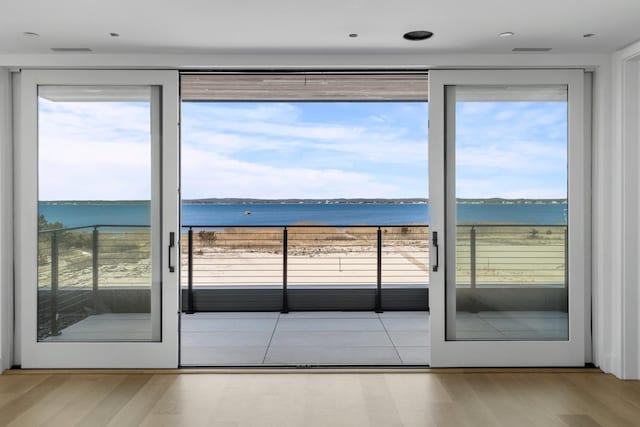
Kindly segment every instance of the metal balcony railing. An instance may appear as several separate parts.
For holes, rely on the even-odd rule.
[[[381,310],[383,286],[412,286],[429,284],[429,225],[358,226],[350,225],[303,225],[291,226],[183,225],[182,266],[182,283],[187,289],[187,312],[194,312],[193,289],[199,286],[235,286],[240,287],[277,286],[282,288],[282,312],[288,311],[288,290],[301,285],[346,286],[363,285],[376,286],[376,311]],[[567,227],[558,225],[457,225],[456,230],[456,282],[458,287],[557,286],[566,285]]]
[[[490,286],[494,287],[518,285],[559,286],[566,286],[568,279],[568,271],[566,261],[568,257],[567,225],[478,224],[473,225],[457,225],[456,230],[456,286],[473,288]]]
[[[185,225],[183,239],[187,244],[182,246],[182,280],[187,286],[187,312],[193,312],[193,286],[280,286],[282,290],[282,312],[288,312],[288,290],[293,287],[308,285],[343,286],[376,285],[376,311],[381,311],[382,283],[390,285],[427,285],[429,273],[428,242],[428,225],[373,226],[369,225],[272,225],[248,226],[226,225]]]
[[[193,287],[229,286],[238,288],[268,286],[281,288],[283,312],[288,310],[288,291],[296,287],[313,286],[370,286],[376,288],[376,310],[380,310],[384,286],[424,286],[429,284],[430,233],[428,225],[351,225],[335,226],[299,224],[283,226],[183,225],[181,240],[181,282],[187,293],[187,311],[194,311]],[[57,335],[61,327],[58,314],[65,312],[67,317],[92,309],[101,312],[101,289],[124,287],[151,287],[151,240],[150,227],[137,225],[92,225],[88,226],[39,231],[38,270],[39,302],[42,306],[39,314],[47,328],[41,334]],[[456,226],[456,284],[462,288],[505,287],[558,287],[567,285],[567,227],[562,225],[526,225],[480,224]],[[74,290],[65,294],[62,302],[59,290]],[[62,326],[73,323],[73,319],[67,319]]]
[[[49,317],[40,321],[39,325],[48,325],[47,329],[39,331],[39,335],[58,335],[61,328],[80,319],[87,308],[97,312],[103,311],[99,286],[113,287],[150,286],[151,280],[151,242],[150,227],[142,225],[119,225],[97,224],[88,226],[41,230],[38,237],[38,287],[48,295],[45,301],[39,296],[39,305],[45,306],[47,310],[39,310],[39,317]],[[74,317],[61,322],[59,315],[63,311]],[[65,292],[64,300],[60,300],[61,290],[74,292]]]

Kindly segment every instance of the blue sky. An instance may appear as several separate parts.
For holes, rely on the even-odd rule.
[[[386,197],[428,197],[427,167],[427,104],[414,102],[394,103],[362,102],[308,102],[286,103],[265,102],[259,103],[240,102],[236,103],[184,103],[182,107],[182,124],[183,198],[223,197],[289,198]]]
[[[38,116],[38,169],[39,200],[150,200],[151,189],[150,106],[144,102],[53,102],[40,97]]]
[[[459,102],[456,107],[456,195],[461,198],[501,197],[506,198],[567,198],[567,102]]]
[[[412,102],[267,102],[205,103],[187,102],[182,104],[182,189],[184,198],[230,197],[281,198],[307,198],[368,197],[375,198],[428,197],[427,156],[427,103]],[[39,119],[40,200],[148,199],[150,191],[149,103],[87,102],[53,102],[41,99]],[[566,102],[460,102],[457,107],[456,160],[456,193],[461,198],[566,198]]]

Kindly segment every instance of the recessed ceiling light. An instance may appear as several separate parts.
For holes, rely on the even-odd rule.
[[[112,37],[119,37],[120,35],[120,34],[115,32],[111,32],[110,35]]]
[[[584,34],[583,37],[586,38],[590,38],[595,36],[595,34],[593,33],[586,33],[588,34]]]
[[[358,34],[356,33],[350,33],[349,36],[350,38],[354,38],[358,37]]]
[[[503,32],[499,34],[498,33],[498,37],[509,37],[514,36],[514,33],[512,32]]]
[[[413,31],[405,33],[403,36],[405,39],[413,41],[417,41],[424,40],[428,39],[433,36],[433,33],[429,31],[421,30],[416,30],[418,31]]]
[[[37,38],[41,36],[37,33],[33,32],[23,32],[24,37]]]

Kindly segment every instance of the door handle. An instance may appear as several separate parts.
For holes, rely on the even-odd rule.
[[[172,250],[175,246],[175,233],[170,231],[169,236],[168,257],[168,267],[170,272],[175,272],[175,267],[172,262]]]
[[[438,233],[434,231],[432,235],[432,239],[433,245],[436,251],[435,256],[435,265],[433,265],[433,271],[437,273],[439,266],[439,252],[438,237]]]

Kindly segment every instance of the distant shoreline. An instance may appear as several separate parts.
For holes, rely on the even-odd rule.
[[[377,199],[356,198],[350,199],[341,198],[335,199],[267,199],[235,198],[209,198],[205,199],[186,199],[182,200],[182,204],[193,205],[228,205],[241,204],[252,205],[261,204],[305,204],[309,205],[318,204],[429,204],[429,199],[419,198]],[[468,204],[567,204],[566,199],[514,199],[490,198],[488,199],[457,199],[457,203]],[[60,201],[40,201],[39,203],[47,205],[118,205],[122,204],[143,205],[150,203],[148,201],[134,200],[62,200]]]

